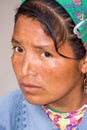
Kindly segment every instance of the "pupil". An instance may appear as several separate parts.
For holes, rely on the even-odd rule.
[[[23,49],[19,47],[18,50],[20,53],[21,51],[22,53]]]

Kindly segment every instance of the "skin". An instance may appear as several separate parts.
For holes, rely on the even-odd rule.
[[[86,96],[84,95],[82,90],[83,74],[82,74],[85,69],[84,60],[76,61],[78,60],[72,60],[64,58],[59,55],[58,54],[55,49],[53,40],[45,33],[40,22],[37,21],[32,19],[25,16],[20,16],[17,21],[15,26],[12,38],[13,53],[12,58],[12,62],[13,68],[15,73],[20,87],[24,94],[24,95],[28,102],[35,104],[41,105],[45,104],[49,107],[56,110],[65,111],[67,112],[72,111],[82,106],[87,100]],[[72,49],[69,45],[65,43],[60,49],[60,53],[61,52],[66,55],[71,57],[75,57]]]

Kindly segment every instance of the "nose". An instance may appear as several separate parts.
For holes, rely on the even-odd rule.
[[[36,61],[34,57],[30,56],[26,56],[23,58],[22,69],[22,75],[25,76],[36,76],[37,75],[37,71],[36,62],[34,61]]]

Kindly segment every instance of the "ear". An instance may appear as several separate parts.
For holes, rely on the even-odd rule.
[[[85,57],[82,61],[82,73],[85,73],[83,74],[87,73],[87,53]]]

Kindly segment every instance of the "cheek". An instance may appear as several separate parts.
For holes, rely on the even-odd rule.
[[[44,86],[48,85],[46,86],[52,88],[54,87],[52,86],[59,87],[59,89],[61,85],[67,87],[65,86],[70,86],[71,83],[74,82],[73,79],[75,80],[77,79],[72,77],[75,77],[79,72],[79,71],[75,64],[73,63],[70,64],[66,62],[60,61],[54,62],[56,61],[52,62],[50,61],[49,63],[42,67],[40,67],[40,71]]]
[[[18,58],[13,55],[11,58],[12,66],[15,73],[17,76],[17,72],[18,74],[19,72],[20,68],[19,70],[20,66],[20,60],[18,60],[16,59]]]
[[[58,80],[58,76],[59,64],[57,62],[53,61],[54,62],[50,61],[46,63],[43,63],[45,64],[40,67],[39,66],[39,70],[43,81],[45,83],[51,84],[49,83],[53,84],[54,83],[57,78]]]
[[[14,70],[15,68],[15,64],[14,55],[12,55],[11,60],[12,66]]]

